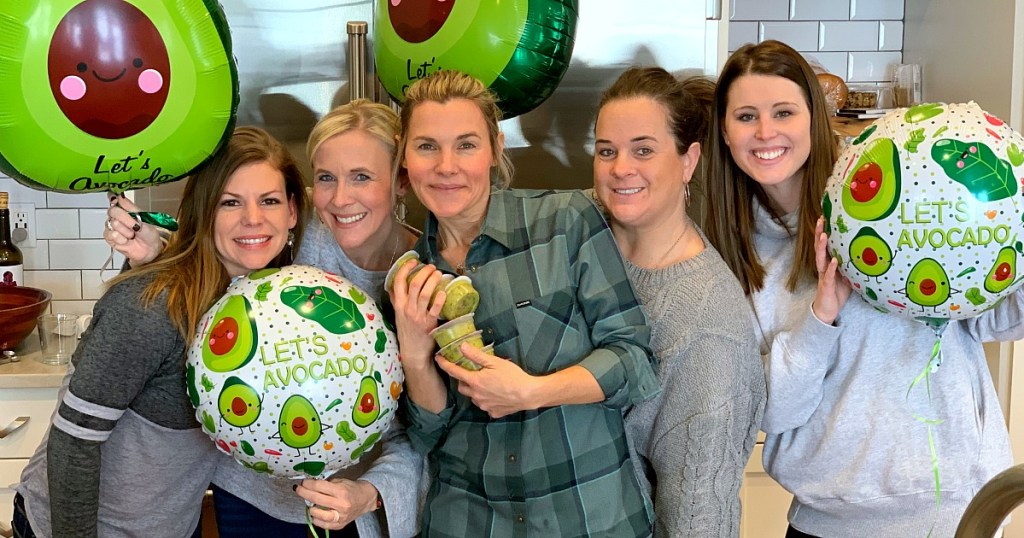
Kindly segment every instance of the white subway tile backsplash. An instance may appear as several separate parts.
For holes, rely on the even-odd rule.
[[[103,239],[81,239],[77,240],[49,240],[50,260],[50,269],[82,269],[99,270],[110,255],[112,251]],[[123,262],[123,256],[115,252],[114,259],[114,267],[119,268]]]
[[[79,214],[78,209],[40,209],[36,208],[36,226],[38,239],[75,239],[79,238]]]
[[[875,21],[822,21],[820,25],[818,51],[877,51],[879,44],[879,23]]]
[[[829,72],[845,79],[847,75],[848,63],[848,53],[844,52],[807,52],[802,55],[812,63],[816,62]]]
[[[788,20],[789,16],[789,0],[731,0],[730,7],[730,20],[762,21],[767,20],[781,21]]]
[[[10,203],[31,203],[37,207],[46,207],[46,192],[32,189],[21,184],[15,180],[2,175],[0,175],[0,191],[6,192],[10,192]]]
[[[850,0],[790,0],[790,20],[849,20],[850,14]]]
[[[102,296],[106,289],[105,282],[120,274],[118,270],[109,270],[103,272],[103,278],[101,278],[101,271],[87,270],[82,270],[82,298],[89,300],[97,300]]]
[[[748,43],[759,43],[758,36],[759,24],[756,22],[730,22],[728,30],[728,47],[730,51],[734,51],[740,47]]]
[[[109,207],[109,199],[107,193],[101,192],[78,194],[72,194],[53,192],[47,192],[47,201],[46,206],[50,208],[105,208]]]
[[[81,238],[103,238],[104,224],[107,217],[107,209],[81,209],[79,212],[79,234]]]
[[[905,2],[902,0],[851,0],[851,20],[902,20],[904,17],[904,12]]]
[[[25,278],[27,286],[43,289],[51,292],[53,300],[82,300],[82,277],[80,271],[25,271]]]
[[[759,41],[773,39],[781,41],[799,51],[817,51],[819,22],[760,22]]]
[[[880,21],[879,40],[879,50],[886,51],[901,51],[903,44],[903,22],[899,21]]]
[[[23,256],[25,270],[44,270],[49,269],[48,245],[48,241],[44,240],[37,240],[35,248],[29,248],[25,247],[21,248]]]
[[[89,300],[81,300],[79,301],[51,301],[50,310],[53,313],[69,313],[81,315],[85,315],[92,314],[95,305],[95,301]]]
[[[891,80],[893,66],[902,62],[902,52],[850,52],[847,82],[879,82]]]

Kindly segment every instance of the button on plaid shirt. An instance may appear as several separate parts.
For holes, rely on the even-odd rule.
[[[529,374],[541,375],[579,364],[592,373],[607,397],[602,403],[545,408],[492,419],[457,392],[455,383],[448,379],[448,406],[439,414],[430,413],[405,399],[410,436],[417,449],[430,454],[431,482],[422,525],[426,537],[497,537],[650,536],[654,512],[634,473],[623,425],[623,409],[658,393],[649,343],[650,331],[607,224],[592,202],[579,192],[509,190],[492,192],[486,219],[466,258],[466,272],[482,296],[474,320],[498,355],[516,363]],[[423,260],[451,273],[451,267],[437,252],[437,221],[431,215],[416,249]]]

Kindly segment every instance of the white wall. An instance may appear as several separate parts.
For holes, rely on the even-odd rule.
[[[111,253],[102,236],[108,200],[104,193],[84,194],[64,194],[39,191],[28,188],[0,174],[0,191],[10,192],[10,203],[30,203],[35,205],[36,243],[34,248],[20,246],[25,259],[25,285],[45,289],[52,293],[51,311],[84,314],[91,313],[95,301],[103,292],[99,269]],[[123,257],[115,256],[114,262],[116,269],[103,274],[107,278],[115,274],[123,262]]]
[[[769,39],[783,41],[850,83],[877,83],[891,80],[892,65],[902,63],[904,0],[730,0],[729,50],[733,51],[746,43],[754,43]]]

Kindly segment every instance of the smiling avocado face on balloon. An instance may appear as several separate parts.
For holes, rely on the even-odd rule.
[[[322,427],[319,415],[311,402],[301,395],[292,395],[285,402],[282,407],[280,419],[278,426],[280,438],[285,445],[298,449],[309,447],[316,443],[320,438],[322,433]]]
[[[256,333],[257,329],[248,299],[240,295],[231,295],[218,311],[211,324],[202,349],[202,359],[206,367],[215,372],[226,372],[235,370],[247,364],[253,357],[257,348]]]
[[[225,381],[218,399],[219,409],[224,420],[233,426],[241,428],[252,425],[258,418],[261,412],[262,403],[259,394],[256,390],[236,376],[231,376]]]
[[[951,288],[947,273],[939,262],[930,258],[924,258],[915,264],[908,275],[906,293],[909,300],[921,306],[934,307],[942,304],[950,298]]]
[[[59,23],[50,41],[47,65],[50,87],[59,108],[72,123],[84,132],[105,139],[120,139],[132,136],[147,128],[160,114],[166,104],[171,79],[170,62],[166,45],[158,29],[144,12],[123,0],[86,0],[70,10]]]
[[[878,138],[869,143],[859,158],[844,182],[842,192],[842,205],[849,216],[864,221],[877,221],[883,219],[893,212],[898,205],[901,188],[901,176],[898,152],[894,142],[887,138]]]
[[[998,253],[994,264],[988,273],[984,282],[984,286],[986,290],[992,293],[999,293],[1006,289],[1010,284],[1014,282],[1016,275],[1016,250],[1012,247],[1003,247]]]
[[[888,244],[872,228],[866,227],[859,231],[850,244],[850,260],[859,271],[868,276],[877,277],[882,275],[888,271],[892,263],[892,252]]]

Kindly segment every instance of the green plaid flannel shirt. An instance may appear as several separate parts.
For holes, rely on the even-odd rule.
[[[530,374],[541,375],[579,364],[592,372],[607,397],[602,403],[545,408],[493,419],[457,392],[455,383],[448,379],[448,406],[439,414],[430,413],[405,399],[410,438],[418,449],[430,455],[431,482],[421,525],[426,537],[502,537],[650,536],[652,531],[654,508],[638,484],[624,430],[623,411],[630,405],[647,399],[659,392],[647,320],[634,293],[608,225],[591,201],[579,192],[493,190],[482,232],[472,243],[466,260],[467,272],[482,297],[474,319],[499,356],[513,361]],[[437,222],[431,215],[416,249],[422,259],[452,273],[436,247]]]

